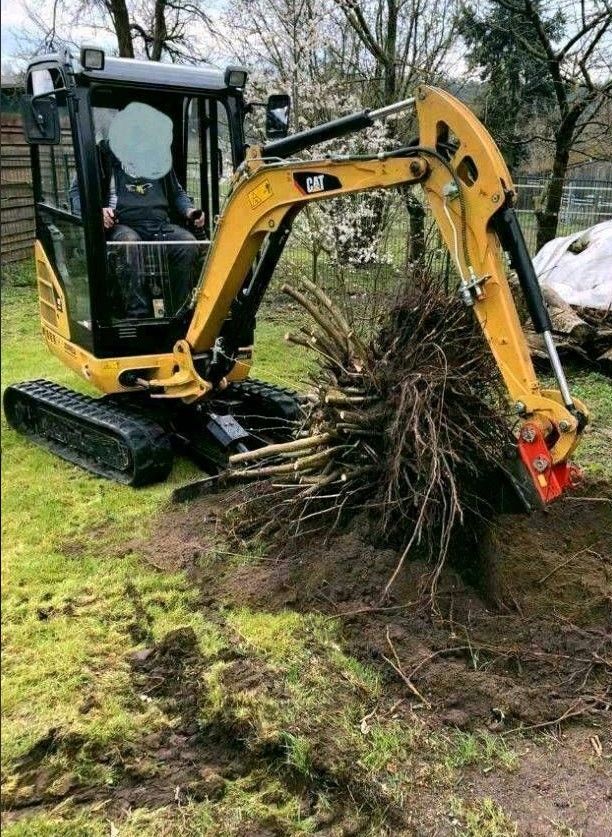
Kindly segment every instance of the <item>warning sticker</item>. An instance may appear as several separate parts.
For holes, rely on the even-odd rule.
[[[272,197],[272,189],[269,181],[265,180],[259,185],[248,193],[248,198],[252,209],[256,208]]]

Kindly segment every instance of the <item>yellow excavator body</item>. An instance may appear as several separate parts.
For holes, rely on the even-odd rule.
[[[472,307],[495,359],[517,415],[520,456],[542,500],[557,496],[571,483],[574,473],[569,462],[588,417],[586,406],[571,395],[552,342],[547,315],[513,210],[515,190],[509,170],[490,135],[468,107],[443,90],[421,85],[412,100],[361,116],[371,121],[401,107],[415,107],[419,140],[406,147],[377,155],[343,156],[332,154],[304,161],[289,153],[300,145],[300,134],[262,147],[251,147],[235,173],[194,291],[185,332],[165,351],[101,357],[72,337],[65,287],[42,242],[37,241],[35,254],[42,329],[47,346],[63,362],[104,394],[147,393],[151,406],[171,402],[197,406],[249,378],[254,348],[223,337],[240,316],[239,300],[267,241],[286,240],[295,214],[310,203],[368,191],[420,185],[460,278],[458,290],[466,304]],[[535,372],[507,278],[508,256],[519,277],[531,314],[547,340],[559,390],[542,389]],[[333,135],[333,123],[327,123],[320,137]],[[305,131],[301,148],[310,141]]]

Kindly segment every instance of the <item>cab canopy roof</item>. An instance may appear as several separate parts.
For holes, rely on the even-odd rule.
[[[152,87],[165,87],[173,89],[183,89],[199,92],[205,90],[235,92],[237,88],[228,86],[225,80],[226,71],[207,64],[191,65],[184,65],[124,58],[106,57],[103,70],[94,70],[84,69],[76,58],[68,52],[48,54],[33,57],[28,66],[28,72],[51,65],[58,66],[65,73],[74,73],[78,81],[89,80]]]

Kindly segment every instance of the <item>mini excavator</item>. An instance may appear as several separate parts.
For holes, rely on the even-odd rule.
[[[247,72],[239,67],[181,66],[106,57],[101,49],[83,48],[78,60],[69,53],[39,56],[29,63],[23,107],[25,132],[30,146],[36,209],[36,274],[43,337],[50,351],[103,394],[94,399],[42,379],[11,386],[4,393],[4,411],[11,426],[34,442],[90,472],[136,487],[166,479],[177,447],[202,463],[210,474],[223,469],[229,455],[281,438],[301,411],[297,394],[249,378],[257,310],[287,242],[295,216],[309,203],[370,190],[420,185],[459,275],[457,292],[476,317],[497,363],[517,417],[515,456],[534,495],[544,504],[560,496],[577,478],[569,459],[588,420],[587,409],[571,393],[553,341],[551,323],[513,206],[515,191],[509,171],[492,138],[468,108],[444,90],[421,85],[414,97],[376,110],[364,110],[292,135],[288,133],[289,96],[271,96],[266,105],[267,145],[250,147],[245,141],[245,117],[252,108],[243,98]],[[172,122],[170,158],[178,180],[197,196],[205,216],[204,240],[193,237],[195,274],[187,299],[173,299],[171,241],[112,243],[104,228],[105,185],[99,150],[115,115],[135,101],[155,109]],[[354,156],[327,154],[304,161],[296,154],[414,108],[418,124],[418,138],[384,153]],[[507,279],[508,262],[515,273],[536,331],[543,336],[558,389],[542,389],[536,376]],[[153,303],[148,316],[129,317],[118,302],[117,251],[123,246],[124,256],[150,287]],[[223,169],[229,159],[232,169],[226,195],[222,194]]]

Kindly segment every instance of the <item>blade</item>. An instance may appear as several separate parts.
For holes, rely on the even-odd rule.
[[[226,487],[226,483],[224,479],[225,471],[221,473],[203,478],[184,485],[174,489],[171,495],[171,501],[174,503],[180,503],[189,501],[201,496],[214,494],[220,492]]]

